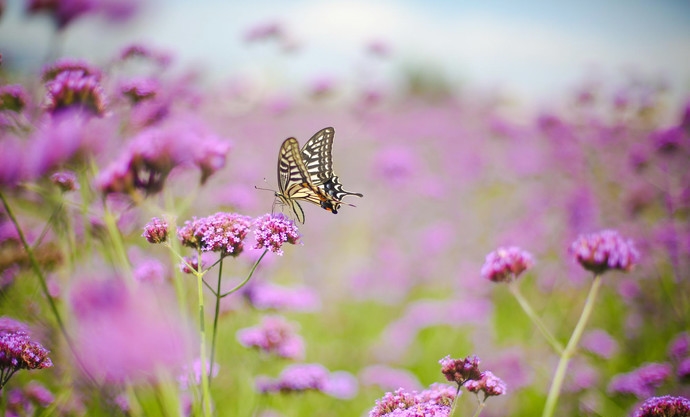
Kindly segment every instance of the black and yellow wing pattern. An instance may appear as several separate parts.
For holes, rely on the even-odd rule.
[[[362,198],[362,194],[350,192],[343,189],[338,177],[333,173],[332,146],[334,135],[334,129],[329,127],[319,131],[309,139],[300,151],[298,141],[294,138],[287,138],[280,147],[278,162],[278,182],[279,190],[276,194],[280,201],[291,208],[299,222],[304,223],[305,218],[303,210],[299,204],[299,200],[307,201],[319,205],[325,209],[336,213],[342,203],[342,198],[348,195],[355,195]]]

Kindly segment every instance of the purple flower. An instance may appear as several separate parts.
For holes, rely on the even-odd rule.
[[[90,374],[109,383],[119,383],[125,381],[150,380],[155,377],[158,370],[181,368],[191,352],[191,347],[196,345],[192,331],[182,324],[186,323],[173,307],[175,303],[170,300],[168,292],[162,292],[155,286],[137,286],[135,291],[130,290],[121,279],[104,280],[83,280],[74,286],[70,299],[75,318],[74,335],[75,343],[81,362]]]
[[[69,108],[85,109],[95,115],[102,116],[105,112],[106,101],[104,92],[97,77],[85,74],[82,70],[76,71],[64,71],[59,73],[54,80],[49,81],[46,85],[48,92],[46,98],[46,108],[49,112],[54,114]]]
[[[639,259],[639,254],[632,240],[623,238],[617,231],[611,230],[605,230],[597,233],[586,235],[581,235],[571,244],[570,251],[578,262],[586,269],[596,274],[600,274],[610,269],[618,269],[626,272],[632,269]]]
[[[261,393],[269,393],[280,392],[287,393],[291,392],[318,391],[323,391],[328,386],[329,376],[328,370],[320,364],[297,364],[286,367],[276,380],[264,377],[257,378],[257,390]]]
[[[254,26],[247,31],[244,36],[244,40],[248,42],[252,42],[261,41],[274,38],[279,38],[283,36],[284,32],[282,27],[279,23],[275,22],[265,22],[267,23],[258,24]]]
[[[282,213],[277,214],[267,214],[256,219],[254,223],[255,227],[254,231],[256,238],[256,243],[253,249],[267,249],[280,256],[284,253],[281,248],[284,243],[297,244],[300,238],[299,232],[294,222],[289,219]]]
[[[456,396],[456,389],[446,385],[434,384],[427,390],[421,392],[413,391],[406,391],[401,388],[393,392],[388,392],[380,399],[376,401],[376,405],[369,413],[369,417],[414,417],[423,416],[448,417],[451,409],[452,404]]]
[[[509,282],[517,278],[523,272],[527,269],[532,267],[534,262],[531,254],[522,250],[518,247],[513,246],[506,248],[499,248],[495,251],[490,253],[486,256],[486,260],[481,270],[481,276],[494,282]]]
[[[358,391],[358,383],[356,378],[351,373],[344,371],[337,371],[330,373],[326,386],[322,389],[324,393],[332,397],[340,399],[351,399],[355,397]]]
[[[680,381],[687,384],[690,380],[690,356],[681,361],[677,366],[676,375]]]
[[[24,323],[6,316],[0,316],[0,334],[22,332],[28,334],[29,332],[29,326]]]
[[[242,329],[237,332],[237,339],[244,347],[257,348],[264,352],[284,358],[293,359],[302,359],[304,356],[304,344],[303,340],[295,331],[295,326],[287,321],[281,316],[265,316],[259,326]]]
[[[649,363],[631,372],[614,376],[607,389],[609,392],[629,394],[633,394],[639,398],[648,397],[653,395],[655,389],[661,386],[668,378],[672,374],[672,369],[670,365],[665,363]]]
[[[479,369],[480,359],[476,356],[469,356],[463,359],[451,359],[449,355],[439,361],[442,367],[441,371],[448,381],[454,382],[461,386],[470,380],[478,380],[481,376]]]
[[[28,334],[23,331],[18,331],[14,332],[0,333],[0,388],[4,387],[12,375],[23,368],[28,370],[49,368],[53,366],[51,359],[48,356],[49,351],[37,342],[31,340]]]
[[[203,251],[208,252],[220,252],[225,255],[237,256],[242,252],[244,240],[248,232],[251,225],[251,221],[249,217],[233,213],[218,212],[216,214],[200,219],[195,218],[191,221],[186,221],[184,225],[178,229],[178,237],[183,245],[195,248],[199,248]]]
[[[469,392],[478,393],[483,392],[485,398],[492,396],[504,395],[506,392],[506,385],[502,380],[489,371],[481,372],[481,378],[477,380],[469,380],[465,385]]]
[[[0,87],[0,111],[10,111],[20,113],[27,105],[29,101],[28,95],[22,86],[18,84],[1,86]]]
[[[120,88],[122,94],[130,99],[135,104],[141,101],[155,97],[159,89],[159,84],[157,80],[153,78],[136,78],[123,83]]]
[[[133,44],[124,48],[120,53],[119,59],[123,61],[135,58],[142,58],[150,60],[164,67],[169,65],[172,59],[169,54],[164,52],[155,50],[140,44]]]
[[[617,342],[605,331],[600,329],[596,329],[588,332],[584,337],[581,344],[583,348],[605,359],[611,358],[618,348]]]
[[[163,264],[157,260],[153,259],[145,259],[133,268],[133,278],[138,282],[155,284],[164,282],[166,278],[166,270]]]
[[[690,400],[683,397],[675,397],[666,395],[668,396],[653,397],[646,400],[635,412],[631,417],[685,417],[690,416]]]
[[[50,180],[64,192],[79,190],[79,183],[78,185],[76,174],[70,171],[61,171],[63,172],[58,172],[51,175]]]
[[[381,177],[392,185],[401,185],[405,184],[414,177],[414,173],[419,169],[419,161],[415,153],[411,150],[405,147],[389,147],[378,152],[374,157],[374,165],[376,177]]]
[[[27,11],[31,14],[43,12],[50,14],[57,25],[58,30],[62,30],[75,20],[88,14],[94,14],[98,13],[115,22],[125,20],[131,17],[135,13],[140,3],[133,0],[28,0]]]
[[[167,241],[169,225],[167,221],[156,217],[155,217],[144,227],[144,231],[142,235],[150,243],[161,243]]]
[[[668,349],[668,355],[671,359],[675,360],[679,360],[686,357],[690,354],[690,334],[687,332],[680,332],[670,343]]]
[[[89,64],[85,61],[80,59],[62,58],[47,66],[42,71],[41,79],[45,83],[55,80],[58,75],[64,72],[69,72],[71,71],[80,72],[85,76],[92,76],[98,81],[100,81],[102,77],[102,72],[100,69]]]

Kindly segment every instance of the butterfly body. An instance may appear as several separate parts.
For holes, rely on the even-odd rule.
[[[298,141],[294,138],[287,138],[282,144],[279,152],[278,165],[278,181],[279,191],[274,194],[285,205],[289,206],[295,214],[297,220],[304,224],[304,213],[300,205],[299,200],[307,201],[319,205],[323,208],[336,214],[345,196],[350,195],[362,197],[362,193],[355,193],[344,190],[337,176],[333,173],[332,146],[334,135],[334,129],[330,127],[321,130],[309,139],[302,149],[300,150]]]

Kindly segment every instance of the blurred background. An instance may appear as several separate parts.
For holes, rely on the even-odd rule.
[[[144,224],[165,210],[182,222],[223,210],[256,217],[272,210],[274,194],[254,187],[276,188],[276,160],[281,141],[292,135],[303,144],[319,129],[334,126],[334,168],[346,190],[365,194],[335,215],[304,202],[303,246],[287,247],[283,257],[270,255],[261,263],[245,296],[223,298],[218,357],[221,371],[212,391],[216,406],[252,416],[254,375],[277,375],[286,363],[255,355],[237,343],[235,335],[241,327],[255,325],[268,310],[298,322],[307,349],[304,360],[355,375],[360,390],[345,399],[283,396],[266,401],[283,415],[312,415],[315,408],[336,415],[364,415],[383,394],[401,385],[419,390],[441,380],[438,359],[479,354],[485,366],[507,382],[510,395],[492,399],[483,416],[534,415],[540,413],[557,358],[505,289],[480,277],[484,256],[498,247],[516,245],[532,253],[537,264],[520,279],[523,292],[558,339],[567,340],[580,312],[591,276],[572,260],[567,248],[579,234],[612,228],[635,240],[643,257],[631,274],[610,273],[591,322],[590,346],[582,350],[564,388],[562,415],[626,415],[643,396],[610,387],[611,380],[646,363],[668,361],[667,344],[688,328],[688,277],[690,269],[690,2],[669,0],[563,1],[257,1],[0,0],[0,74],[3,84],[23,83],[31,98],[17,142],[57,143],[60,131],[52,137],[40,75],[43,67],[63,57],[84,59],[105,73],[100,83],[109,101],[105,112],[72,137],[91,136],[86,176],[103,173],[125,156],[129,145],[152,131],[182,147],[203,137],[231,144],[226,158],[202,185],[195,167],[177,165],[165,180],[166,199],[148,194],[132,205],[126,196],[108,196],[133,266],[141,259],[158,261],[165,286],[184,280],[189,305],[194,306],[194,282],[185,280],[163,248],[147,245],[140,236]],[[81,255],[59,275],[56,285],[66,292],[73,286],[73,273],[100,275],[104,265],[118,269],[105,255]],[[222,270],[228,288],[244,277],[257,255],[249,250]],[[131,102],[121,87],[140,76],[155,81],[152,95]],[[38,228],[50,216],[27,195],[16,192],[26,211],[25,222]],[[104,216],[97,183],[83,183],[83,195],[90,217]],[[37,289],[24,281],[4,308],[31,318],[20,297]],[[687,382],[669,376],[659,393],[688,393]],[[268,286],[273,293],[268,306],[258,305],[252,295]],[[122,51],[134,43],[144,60],[133,60]],[[466,394],[463,406],[471,411],[476,401]],[[97,251],[86,244],[74,251]]]

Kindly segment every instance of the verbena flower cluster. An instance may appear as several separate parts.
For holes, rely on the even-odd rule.
[[[32,370],[48,368],[53,366],[52,360],[48,357],[49,351],[37,342],[33,341],[27,333],[22,331],[0,333],[0,388],[5,385],[13,374],[22,369]]]
[[[683,397],[671,396],[667,396],[653,397],[646,400],[634,413],[631,417],[686,417],[690,416],[690,400]]]
[[[534,261],[532,255],[518,247],[513,246],[506,248],[500,247],[495,251],[488,254],[485,262],[481,270],[481,276],[494,282],[508,282],[517,278],[520,274],[534,265]]]
[[[428,389],[420,392],[414,391],[407,391],[401,388],[393,392],[388,392],[380,399],[376,401],[376,405],[369,413],[369,417],[412,417],[423,416],[448,417],[453,403],[456,398],[456,389],[450,386],[441,384],[434,384]]]
[[[169,225],[167,221],[156,217],[155,217],[144,227],[144,231],[142,235],[149,243],[161,243],[167,241]]]
[[[183,245],[194,248],[198,248],[207,252],[220,252],[225,255],[237,256],[244,250],[244,240],[251,227],[251,219],[247,216],[240,215],[235,213],[218,212],[217,214],[202,218],[195,218],[191,221],[186,221],[184,225],[178,229],[178,237]]]
[[[276,214],[267,214],[255,220],[256,227],[255,231],[256,239],[255,249],[268,249],[272,252],[282,256],[283,252],[281,248],[284,243],[296,244],[299,243],[300,235],[294,222],[281,213]]]
[[[610,382],[608,388],[609,392],[632,394],[640,398],[648,397],[654,394],[656,388],[660,387],[672,375],[672,368],[669,364],[661,363],[650,363],[642,366],[631,372],[615,376]]]
[[[266,377],[259,377],[256,381],[256,388],[261,393],[270,393],[281,392],[286,393],[293,392],[316,391],[323,391],[327,389],[329,378],[329,372],[326,368],[319,364],[297,364],[289,366],[282,371],[277,379],[273,379]]]
[[[261,325],[239,330],[237,334],[237,339],[243,346],[247,347],[256,348],[264,352],[275,355],[279,357],[291,359],[302,359],[304,356],[304,344],[303,340],[295,331],[295,325],[290,323],[283,316],[267,316],[262,319]]]
[[[600,274],[608,270],[616,270],[629,271],[639,261],[639,254],[632,240],[623,238],[616,230],[605,230],[600,232],[586,235],[579,236],[571,245],[570,250],[577,261],[586,269],[595,273]]]
[[[440,360],[441,367],[441,371],[448,381],[454,382],[460,386],[464,385],[468,380],[477,380],[482,376],[479,367],[480,359],[476,356],[472,356],[462,359],[453,359],[448,355]]]

